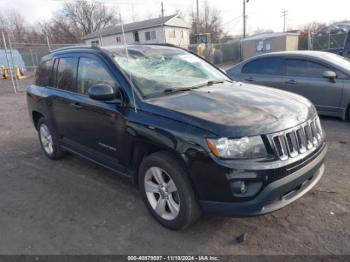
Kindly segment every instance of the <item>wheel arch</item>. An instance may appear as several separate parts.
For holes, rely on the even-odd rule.
[[[32,117],[33,123],[36,129],[38,129],[38,123],[40,119],[44,117],[45,116],[41,113],[37,111],[32,111]]]
[[[131,164],[132,169],[135,171],[132,179],[134,184],[138,184],[138,178],[139,168],[143,160],[148,156],[154,153],[159,152],[165,152],[172,155],[173,156],[179,160],[182,164],[186,165],[186,163],[185,156],[179,153],[173,149],[162,146],[149,143],[145,142],[138,142],[134,144],[132,153]]]

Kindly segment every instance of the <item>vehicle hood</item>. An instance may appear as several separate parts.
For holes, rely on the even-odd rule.
[[[246,84],[238,82],[220,84],[155,98],[147,100],[145,109],[151,113],[160,115],[198,127],[207,130],[216,135],[222,137],[238,137],[259,135],[272,133],[293,127],[315,116],[316,112],[315,108],[307,99],[292,93],[255,85]]]

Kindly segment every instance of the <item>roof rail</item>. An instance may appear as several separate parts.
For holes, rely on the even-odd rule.
[[[139,44],[142,45],[152,45],[161,46],[165,46],[178,48],[180,47],[173,44],[167,43],[146,43],[144,44]]]
[[[63,47],[55,49],[50,51],[49,53],[60,51],[69,50],[73,49],[86,48],[99,49],[101,48],[95,45],[73,45],[71,46]]]

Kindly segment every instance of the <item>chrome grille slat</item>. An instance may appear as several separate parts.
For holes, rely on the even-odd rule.
[[[302,154],[305,152],[306,152],[306,148],[307,144],[304,130],[301,126],[296,132],[297,136],[297,138],[299,146],[299,153]]]
[[[298,155],[298,149],[294,132],[293,130],[292,132],[286,133],[285,137],[287,142],[288,150],[290,157],[292,157],[292,158]]]
[[[273,138],[274,146],[276,149],[280,159],[283,160],[287,160],[288,158],[287,151],[284,140],[284,137],[280,136],[277,136]]]
[[[276,154],[280,160],[285,160],[296,157],[299,155],[304,154],[316,147],[320,144],[323,139],[323,133],[321,125],[318,117],[295,128],[293,128],[277,134],[270,135],[271,142]]]
[[[312,133],[312,141],[315,146],[318,144],[317,132],[316,128],[315,121],[314,121],[310,123],[310,125]]]
[[[304,130],[307,143],[307,149],[311,149],[313,147],[312,138],[312,134],[310,125],[308,122],[308,124],[304,126]]]

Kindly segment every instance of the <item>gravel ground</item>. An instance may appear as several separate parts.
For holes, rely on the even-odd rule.
[[[161,253],[182,254],[195,254],[199,253],[214,254],[350,254],[350,140],[349,135],[350,123],[336,119],[322,118],[322,123],[326,131],[329,149],[326,161],[326,173],[316,188],[302,198],[284,209],[262,217],[234,219],[204,216],[198,223],[186,231],[174,232],[163,228],[152,219],[143,204],[136,188],[127,181],[96,165],[71,155],[60,161],[51,161],[45,157],[41,151],[36,133],[28,116],[24,93],[14,94],[10,87],[10,81],[0,79],[0,254],[157,254]],[[243,233],[247,233],[247,240],[240,244],[234,239]],[[32,79],[20,81],[22,88]]]

